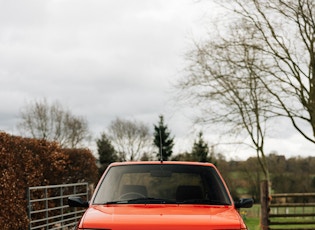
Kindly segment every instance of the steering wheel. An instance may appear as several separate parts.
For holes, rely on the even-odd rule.
[[[146,196],[140,193],[134,192],[130,192],[123,194],[117,199],[122,200],[126,200],[140,198],[145,198]]]

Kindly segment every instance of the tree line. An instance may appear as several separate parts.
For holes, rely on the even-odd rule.
[[[153,124],[153,134],[149,126],[139,121],[123,119],[118,117],[110,123],[106,131],[102,132],[96,141],[99,164],[102,172],[106,168],[109,163],[117,161],[156,160],[188,160],[205,162],[210,160],[208,143],[204,139],[202,131],[199,133],[192,147],[191,153],[177,154],[173,154],[174,140],[175,139],[164,120],[164,116],[160,114],[157,124]],[[29,137],[58,143],[62,148],[77,148],[84,145],[84,141],[88,141],[91,136],[88,130],[87,120],[73,115],[62,107],[60,103],[57,102],[49,104],[46,99],[27,104],[23,109],[21,113],[21,119],[18,125],[20,132]],[[72,125],[75,120],[76,125]]]
[[[183,153],[173,153],[174,137],[168,127],[165,123],[163,115],[160,115],[157,123],[153,125],[153,135],[150,131],[150,127],[141,122],[117,118],[110,123],[106,132],[104,131],[96,141],[98,158],[97,156],[99,175],[100,176],[110,163],[118,161],[126,161],[143,160],[141,161],[156,160],[191,161],[208,162],[214,163],[220,170],[227,182],[232,193],[236,198],[244,194],[248,194],[258,199],[259,195],[259,185],[261,180],[264,179],[264,172],[259,162],[255,156],[243,161],[226,160],[224,154],[216,152],[209,145],[205,139],[202,132],[199,132],[190,150]],[[286,159],[284,155],[279,155],[272,153],[266,156],[266,165],[270,174],[271,188],[276,192],[310,192],[315,191],[315,157],[303,158],[299,157]],[[48,104],[44,99],[41,103],[27,104],[34,107],[27,111],[36,111],[37,108],[43,111],[49,111],[53,106]],[[50,137],[55,137],[58,135],[47,135],[34,138],[41,140]],[[41,131],[32,132],[27,130],[24,125],[24,133],[41,133]],[[60,143],[63,148],[67,147],[66,143],[72,143],[68,141]],[[57,119],[50,120],[42,123],[54,123]],[[33,113],[31,119],[37,119]],[[49,113],[50,117],[57,113]],[[32,129],[44,127],[42,126],[37,126]],[[55,139],[51,139],[53,143],[57,141]],[[21,122],[26,118],[23,115]],[[41,106],[47,107],[44,110]],[[86,138],[91,138],[88,134]],[[81,142],[79,146],[84,145]],[[42,113],[36,112],[37,115]],[[67,132],[74,134],[75,132]],[[39,120],[44,120],[40,117]]]
[[[150,152],[155,151],[157,159],[168,160],[173,153],[174,139],[164,120],[164,116],[160,114],[158,123],[154,127],[154,133],[152,138],[151,130],[149,126],[140,121],[123,119],[118,117],[110,123],[106,131],[104,131],[96,141],[98,147],[99,155],[104,155],[103,149],[106,149],[107,158],[122,161],[130,161],[139,160],[142,158],[147,158],[154,159]],[[42,99],[29,103],[22,108],[20,116],[20,120],[17,126],[21,136],[56,142],[63,148],[72,148],[87,147],[91,138],[91,136],[86,119],[72,114],[69,110],[67,110],[58,102],[49,103],[46,99]],[[153,150],[154,145],[158,150]]]
[[[103,169],[110,163],[117,161],[150,160],[177,160],[190,161],[211,162],[222,166],[226,165],[224,154],[215,152],[209,145],[203,136],[203,132],[199,132],[190,150],[183,153],[173,153],[174,143],[175,139],[164,120],[164,116],[160,114],[157,124],[153,125],[154,132],[152,134],[149,126],[139,121],[117,118],[110,123],[106,131],[102,132],[96,140],[98,160]],[[68,111],[65,111],[59,103],[50,104],[45,100],[28,104],[24,109],[19,125],[21,133],[28,134],[31,138],[41,139],[53,142],[57,142],[62,148],[79,147],[84,145],[84,141],[90,140],[91,136],[88,131],[87,121],[82,118],[78,119]],[[283,174],[275,164],[270,164],[272,153],[268,158],[268,167],[274,175],[276,173]],[[78,120],[82,119],[82,125],[77,126],[67,125],[68,120]],[[59,127],[63,125],[63,130],[70,129],[74,130],[65,132],[72,135],[58,134],[62,131],[51,127]],[[35,121],[44,124],[50,124],[50,127],[44,125],[34,125]],[[72,119],[60,119],[65,114]],[[283,167],[283,170],[293,168],[293,166]],[[82,140],[75,143],[66,139],[73,140]],[[76,130],[81,127],[84,131]],[[247,161],[254,161],[250,157]],[[75,134],[81,136],[76,138]],[[58,142],[57,136],[61,138]],[[63,121],[64,124],[57,124]],[[26,122],[29,126],[24,126]],[[47,132],[47,136],[42,134]],[[258,164],[248,164],[252,166]],[[249,171],[259,171],[257,169]],[[60,112],[59,116],[56,111]],[[274,171],[275,167],[278,171]]]
[[[270,173],[271,194],[274,193],[304,193],[315,192],[315,157],[311,156],[307,157],[294,157],[286,158],[285,155],[281,155],[276,153],[271,153],[265,157]],[[251,157],[246,160],[239,161],[231,160],[226,160],[223,155],[219,155],[216,159],[217,165],[227,183],[232,194],[236,199],[245,195],[253,197],[258,203],[260,198],[260,183],[264,176],[262,170],[256,157]]]

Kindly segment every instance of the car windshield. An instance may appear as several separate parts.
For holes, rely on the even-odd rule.
[[[100,185],[92,202],[94,204],[115,204],[138,203],[165,203],[188,204],[230,205],[231,201],[223,183],[216,170],[210,166],[178,164],[133,164],[129,165],[119,165],[110,167]]]

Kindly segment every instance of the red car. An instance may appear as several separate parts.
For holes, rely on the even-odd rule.
[[[214,230],[224,229],[243,230],[247,229],[238,211],[239,208],[247,208],[253,205],[253,199],[243,199],[235,203],[233,201],[226,185],[216,167],[210,163],[184,162],[147,162],[132,162],[114,163],[109,166],[100,180],[90,202],[84,202],[80,197],[69,197],[68,201],[70,206],[75,207],[86,207],[88,208],[75,229],[80,230],[191,230],[195,229],[202,230]]]

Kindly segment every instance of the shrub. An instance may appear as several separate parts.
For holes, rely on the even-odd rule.
[[[57,143],[49,142],[42,140],[13,136],[0,131],[0,195],[1,199],[0,208],[0,223],[1,229],[27,229],[29,222],[27,212],[27,205],[26,192],[28,187],[39,186],[51,184],[75,183],[81,181],[94,182],[97,175],[97,169],[94,157],[90,151],[86,149],[61,149]]]

